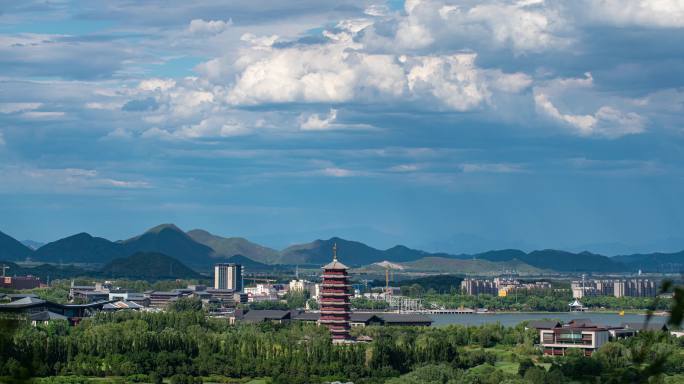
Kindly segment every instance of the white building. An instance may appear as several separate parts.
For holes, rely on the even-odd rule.
[[[299,279],[295,279],[297,280],[291,280],[289,283],[289,292],[304,292],[310,290],[312,286],[312,283],[308,281]]]

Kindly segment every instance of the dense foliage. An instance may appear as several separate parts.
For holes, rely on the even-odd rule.
[[[371,343],[339,346],[333,345],[325,328],[299,323],[286,324],[230,325],[224,320],[208,318],[188,301],[166,313],[147,313],[125,312],[98,315],[72,328],[62,321],[34,327],[24,323],[10,338],[3,332],[0,350],[0,374],[14,377],[64,375],[125,377],[127,381],[159,382],[162,377],[171,378],[171,382],[193,382],[197,376],[219,375],[225,377],[268,377],[274,383],[305,383],[338,380],[348,380],[358,383],[381,383],[387,381],[394,384],[415,383],[530,383],[595,382],[598,376],[602,382],[641,382],[648,376],[684,374],[684,359],[682,341],[663,333],[646,333],[634,338],[606,345],[591,358],[574,355],[554,359],[541,357],[533,346],[538,333],[523,326],[505,327],[495,324],[476,327],[454,326],[436,328],[402,327],[371,327],[353,330],[374,338]]]

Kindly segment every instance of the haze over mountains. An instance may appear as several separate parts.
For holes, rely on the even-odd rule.
[[[444,253],[431,253],[399,245],[385,250],[376,249],[365,244],[335,237],[291,246],[281,250],[265,247],[240,237],[221,237],[200,229],[185,232],[173,224],[163,224],[150,229],[142,234],[125,240],[112,241],[85,233],[81,233],[48,243],[34,250],[0,231],[0,260],[19,261],[30,259],[36,262],[74,264],[91,264],[102,265],[124,258],[130,258],[123,264],[129,267],[142,262],[140,258],[164,255],[198,271],[207,271],[213,263],[221,261],[240,262],[252,270],[267,268],[279,264],[320,265],[330,260],[332,245],[337,243],[341,259],[350,266],[363,266],[387,260],[396,263],[400,263],[410,269],[436,272],[461,270],[465,273],[475,273],[479,270],[499,270],[504,269],[532,273],[544,271],[571,272],[634,272],[638,270],[664,272],[678,272],[684,269],[684,252],[639,254],[612,257],[586,252],[575,253],[557,250],[537,250],[529,253],[514,249],[490,251],[473,254],[452,255]],[[139,253],[144,253],[135,260],[128,257]]]

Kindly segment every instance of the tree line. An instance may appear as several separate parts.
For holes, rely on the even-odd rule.
[[[500,325],[429,327],[371,327],[354,329],[354,333],[370,336],[373,342],[333,346],[326,328],[304,323],[276,324],[269,323],[231,326],[223,319],[209,318],[189,302],[162,313],[145,313],[133,312],[101,313],[73,327],[59,321],[34,327],[20,322],[16,331],[0,335],[0,375],[18,378],[73,375],[97,377],[112,376],[126,377],[128,381],[158,382],[162,377],[173,378],[174,382],[191,382],[200,376],[218,375],[226,377],[268,377],[274,383],[312,383],[339,380],[361,384],[390,382],[395,384],[465,382],[477,383],[528,382],[536,383],[576,381],[594,383],[597,376],[612,380],[603,382],[639,382],[639,378],[684,374],[682,341],[663,333],[645,333],[635,338],[606,345],[591,358],[573,355],[545,360],[534,347],[539,333],[524,326],[506,327]],[[504,360],[514,361],[523,370],[514,374],[497,367]],[[549,370],[539,367],[545,361],[552,364]],[[658,361],[658,365],[652,368],[650,363]]]

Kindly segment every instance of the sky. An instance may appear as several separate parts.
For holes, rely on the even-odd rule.
[[[274,248],[338,235],[384,249],[398,243],[430,251],[471,252],[502,248],[587,250],[609,254],[684,250],[684,3],[680,0],[620,0],[346,1],[130,1],[4,0],[0,5],[0,230],[16,238],[46,242],[83,231],[113,240],[129,238],[159,223],[174,223],[184,229],[202,228],[223,236],[243,236]]]

